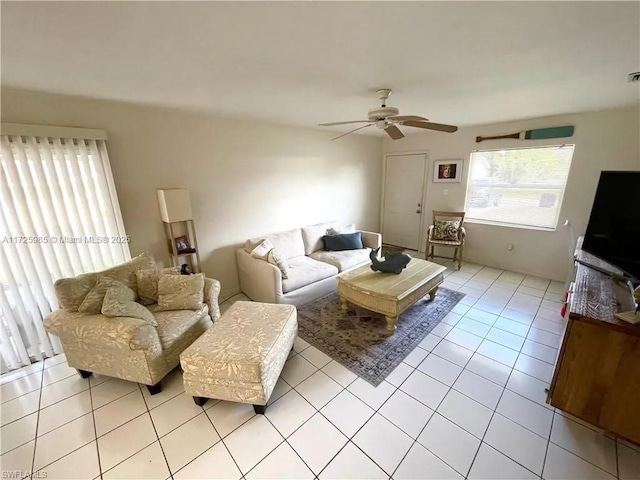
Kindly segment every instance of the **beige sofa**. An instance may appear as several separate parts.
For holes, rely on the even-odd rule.
[[[198,310],[157,311],[157,304],[147,305],[157,323],[157,327],[137,318],[121,317],[107,317],[101,314],[90,314],[78,312],[78,308],[99,277],[105,276],[118,280],[137,292],[136,270],[156,267],[152,254],[144,253],[126,263],[103,271],[85,274],[72,278],[63,278],[56,281],[54,287],[61,308],[50,314],[44,320],[45,329],[60,338],[69,366],[78,370],[81,376],[86,377],[96,373],[131,381],[146,384],[152,394],[161,392],[161,379],[179,364],[179,355],[212,325],[212,321],[220,316],[218,300],[221,285],[217,280],[205,279],[204,302]]]
[[[237,250],[237,258],[241,291],[254,301],[270,303],[289,304],[300,306],[336,290],[338,274],[368,263],[370,251],[381,246],[383,237],[378,233],[361,231],[364,249],[333,252],[324,251],[322,238],[329,228],[341,229],[340,223],[334,221],[262,236],[247,240],[245,247]],[[270,240],[276,250],[285,257],[290,267],[287,279],[283,279],[279,268],[263,260],[251,257],[250,252],[265,238]]]

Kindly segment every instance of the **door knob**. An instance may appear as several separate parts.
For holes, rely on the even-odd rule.
[[[419,209],[415,211],[417,212],[415,213],[420,214],[421,212],[421,210]]]

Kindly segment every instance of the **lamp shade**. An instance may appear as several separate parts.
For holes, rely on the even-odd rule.
[[[161,217],[162,221],[168,223],[189,220],[193,219],[188,189],[173,188],[175,189],[161,189],[157,190],[158,199]]]

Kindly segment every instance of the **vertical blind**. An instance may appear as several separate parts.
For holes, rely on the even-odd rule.
[[[0,355],[3,371],[10,370],[61,352],[59,341],[44,330],[43,318],[58,307],[53,287],[55,280],[109,267],[130,259],[130,255],[107,153],[105,135],[101,138],[86,138],[88,130],[77,129],[82,138],[22,135],[23,129],[3,125],[1,138],[0,169]],[[73,134],[76,129],[59,129],[63,133]]]

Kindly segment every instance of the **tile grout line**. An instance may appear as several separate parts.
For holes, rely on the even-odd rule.
[[[149,417],[156,436],[157,441],[160,448],[167,467],[167,471],[169,472],[169,479],[173,479],[173,475],[167,459],[155,425],[153,418],[151,414],[145,397],[143,393],[141,385],[138,382],[138,389],[141,396],[145,405],[146,411],[142,414],[138,416],[143,416],[145,412]],[[149,447],[149,445],[153,445],[154,441],[139,451],[141,451]],[[119,463],[122,463],[128,459],[126,459]],[[132,455],[127,458],[131,458],[133,455]],[[118,465],[116,465],[111,468],[114,468]],[[134,455],[139,453],[137,451]],[[131,420],[125,423],[129,423]],[[112,431],[116,429],[110,430]],[[120,427],[115,427],[118,428]]]
[[[88,377],[89,385],[89,391],[91,407],[91,411],[93,423],[96,447],[98,461],[99,477],[101,480],[103,476],[102,472],[102,468],[100,455],[100,451],[98,443],[98,439],[97,430],[95,419],[95,411],[93,407],[93,397],[91,383],[92,376]]]
[[[224,441],[223,437],[219,432],[209,415],[207,414],[207,410],[203,408],[205,415],[214,429],[220,440],[212,445],[206,450],[199,455],[194,458],[174,473],[179,472],[185,468],[190,464],[203,455],[212,448],[219,443],[222,443],[229,456],[232,460],[236,466],[241,475],[241,478],[244,479],[244,475],[241,469],[236,460],[232,455],[230,450]],[[226,435],[227,436],[229,435],[252,419],[252,417],[246,421],[242,423],[237,427]],[[169,471],[173,474],[173,472]]]
[[[41,381],[40,392],[38,402],[38,406],[36,420],[36,425],[34,437],[34,444],[32,457],[31,468],[27,476],[31,479],[34,472],[36,452],[37,446],[38,435],[38,431],[40,415],[40,406],[42,399],[42,388],[44,380],[44,363],[43,368],[41,372],[42,376],[41,377]]]
[[[540,474],[541,479],[542,478],[544,474],[544,469],[546,465],[547,458],[550,444],[552,443],[551,440],[551,435],[553,430],[553,426],[555,419],[555,412],[552,417],[551,426],[547,440],[547,442],[544,456],[542,466],[542,470]]]

